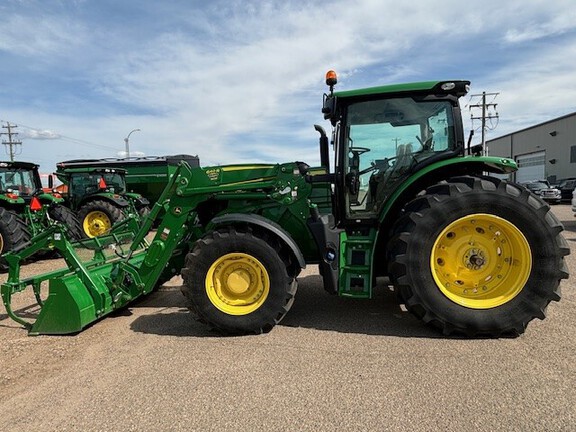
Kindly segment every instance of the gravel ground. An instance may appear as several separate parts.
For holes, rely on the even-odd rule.
[[[383,286],[373,300],[348,300],[324,294],[316,268],[310,267],[302,274],[295,304],[283,322],[266,335],[243,337],[217,337],[190,317],[178,288],[181,281],[177,278],[127,310],[104,319],[76,335],[30,337],[0,309],[0,409],[3,418],[0,430],[13,431],[296,431],[358,431],[379,430],[402,431],[576,431],[576,368],[575,364],[576,300],[573,278],[563,282],[563,300],[550,306],[545,321],[533,321],[524,335],[514,339],[473,339],[447,338],[426,327],[396,304],[393,293]],[[568,205],[553,206],[553,210],[565,224],[565,236],[571,246],[576,245],[576,222]],[[23,272],[42,273],[60,266],[60,259],[27,264]],[[35,309],[30,295],[20,295],[14,309],[33,314]],[[566,259],[572,274],[576,274],[576,250]]]

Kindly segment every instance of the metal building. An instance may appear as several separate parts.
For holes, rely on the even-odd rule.
[[[518,163],[519,169],[514,175],[513,180],[519,182],[541,179],[546,179],[551,183],[558,183],[561,179],[576,178],[576,112],[570,114],[515,132],[487,141],[488,154],[492,156],[502,156],[512,158]]]

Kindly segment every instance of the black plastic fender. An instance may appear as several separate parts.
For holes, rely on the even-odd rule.
[[[297,244],[287,231],[278,224],[262,216],[254,214],[231,213],[216,217],[211,220],[210,225],[216,227],[222,225],[233,225],[236,223],[245,223],[258,226],[271,232],[286,244],[291,250],[301,269],[305,269],[306,265],[304,257]]]

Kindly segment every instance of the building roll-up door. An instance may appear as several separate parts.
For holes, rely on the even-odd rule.
[[[541,151],[523,155],[518,155],[515,159],[518,165],[518,170],[516,173],[515,181],[518,183],[535,180],[545,179],[545,151]]]

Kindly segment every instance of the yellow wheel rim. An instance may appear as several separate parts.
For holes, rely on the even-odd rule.
[[[83,221],[83,228],[85,233],[90,237],[95,237],[104,234],[110,230],[112,223],[110,219],[104,212],[100,211],[92,211],[86,215]]]
[[[240,253],[230,253],[221,257],[210,266],[205,281],[206,292],[213,305],[223,312],[230,315],[246,315],[256,310],[264,303],[270,292],[270,280],[267,271],[261,262],[248,254]]]
[[[1,255],[4,251],[4,242],[3,237],[0,233],[0,253]]]
[[[433,277],[440,290],[447,298],[460,305],[474,309],[487,309],[497,307],[510,301],[522,290],[529,277],[532,266],[531,249],[525,237],[517,227],[503,218],[489,214],[474,214],[456,220],[448,225],[440,234],[434,244],[430,262]]]

